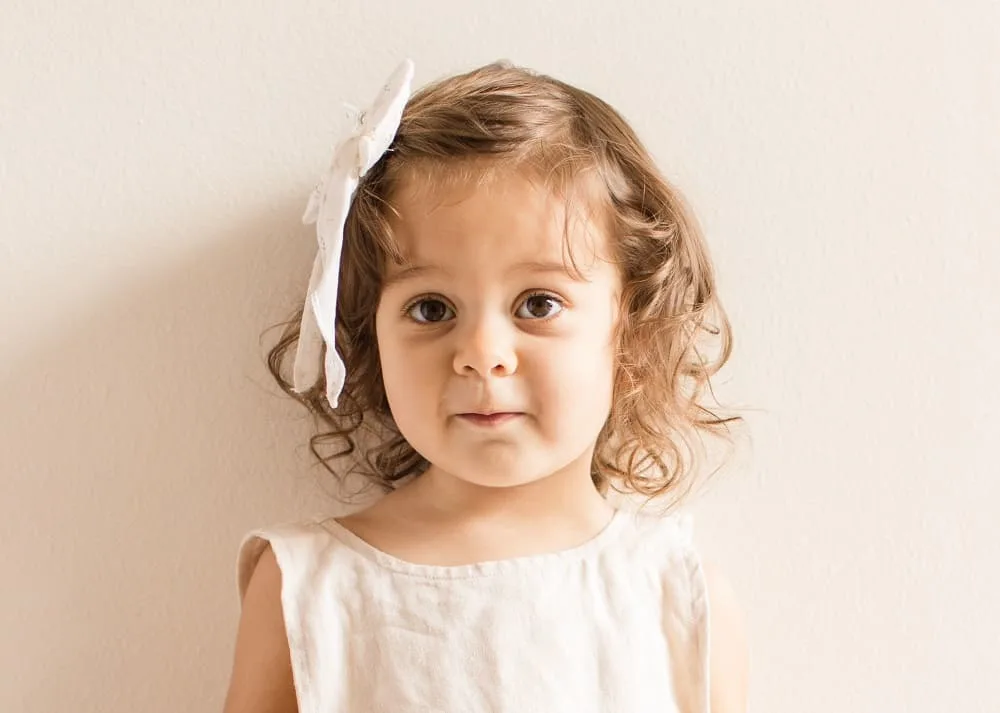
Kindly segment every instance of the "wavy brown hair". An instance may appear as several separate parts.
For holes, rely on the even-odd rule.
[[[387,266],[402,259],[391,229],[392,199],[402,184],[431,187],[441,182],[479,180],[498,170],[529,167],[553,189],[567,195],[588,177],[598,189],[587,192],[603,214],[623,286],[615,336],[616,364],[612,408],[596,444],[590,473],[597,488],[654,497],[689,489],[696,464],[691,437],[729,432],[729,423],[743,418],[717,416],[702,403],[712,377],[729,359],[732,348],[731,325],[718,299],[713,269],[701,230],[681,194],[663,176],[633,130],[614,108],[589,92],[508,62],[497,62],[432,83],[412,94],[390,149],[361,180],[346,219],[337,310],[336,347],[346,366],[347,380],[336,410],[325,399],[325,380],[299,395],[281,372],[287,357],[294,356],[302,308],[285,324],[281,338],[268,354],[268,368],[282,389],[309,409],[317,419],[318,432],[310,438],[310,451],[338,479],[354,472],[387,491],[401,479],[422,473],[430,464],[408,444],[392,419],[381,375],[375,320]],[[715,358],[704,357],[698,344],[708,334],[720,342]],[[354,461],[339,472],[329,465],[335,459]]]

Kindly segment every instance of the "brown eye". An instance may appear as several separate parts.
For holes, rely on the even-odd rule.
[[[550,295],[538,293],[528,296],[517,310],[516,315],[521,318],[528,319],[545,319],[553,317],[563,309],[563,305],[560,300]]]
[[[407,311],[408,316],[418,322],[423,323],[435,323],[445,321],[453,316],[451,308],[441,300],[430,298],[417,301]]]

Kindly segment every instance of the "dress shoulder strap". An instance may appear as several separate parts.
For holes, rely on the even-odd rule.
[[[701,555],[694,541],[694,516],[690,513],[663,516],[641,515],[637,518],[636,534],[649,561],[654,562],[659,574],[662,596],[664,635],[671,653],[672,673],[680,711],[708,712],[710,687],[709,654],[710,614],[708,603],[707,587]]]
[[[250,579],[260,557],[269,544],[274,552],[285,583],[300,581],[312,573],[316,564],[318,552],[328,545],[331,537],[328,531],[321,526],[318,521],[304,521],[282,523],[252,530],[244,535],[238,548],[236,568],[236,579],[238,598],[241,607]]]

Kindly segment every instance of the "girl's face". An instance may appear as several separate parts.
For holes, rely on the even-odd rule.
[[[614,368],[612,332],[617,317],[619,285],[617,269],[606,260],[608,247],[603,229],[580,214],[571,218],[565,235],[563,201],[517,172],[505,172],[483,187],[447,188],[432,196],[403,188],[394,201],[401,217],[392,225],[408,264],[390,267],[375,320],[384,384],[394,420],[407,441],[440,472],[472,484],[495,487],[527,484],[558,472],[580,471],[588,480],[594,444],[610,410]],[[583,277],[575,275],[566,249],[567,241]]]

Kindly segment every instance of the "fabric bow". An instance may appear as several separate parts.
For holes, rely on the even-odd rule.
[[[293,373],[293,388],[298,393],[303,393],[315,385],[319,377],[319,365],[322,346],[326,344],[325,370],[327,401],[335,409],[346,378],[345,367],[335,348],[336,310],[344,226],[354,194],[360,180],[385,153],[395,137],[410,91],[414,70],[414,63],[407,58],[395,70],[368,109],[360,113],[358,125],[350,135],[337,144],[330,166],[311,194],[302,221],[307,224],[315,222],[319,249],[313,265],[304,306]]]

